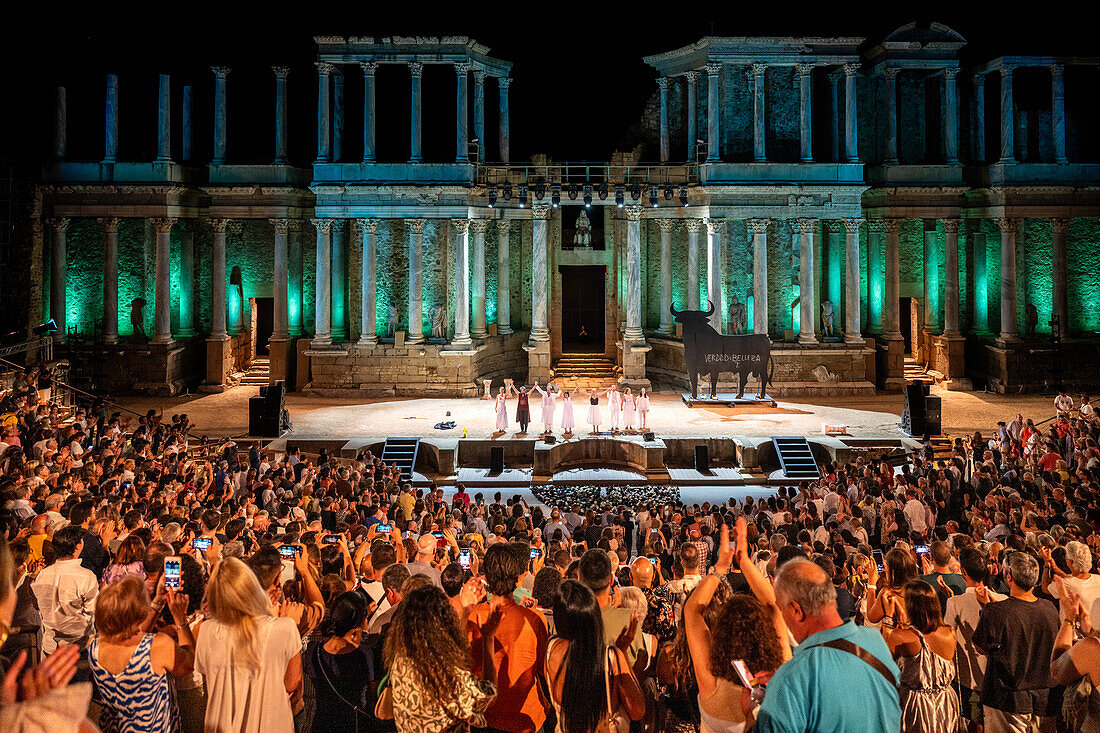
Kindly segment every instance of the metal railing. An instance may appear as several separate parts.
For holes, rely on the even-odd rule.
[[[581,187],[587,185],[597,188],[602,184],[609,186],[675,186],[699,184],[699,166],[691,163],[665,164],[623,163],[585,163],[508,164],[490,163],[477,165],[477,183],[485,186],[524,185],[530,187],[538,185],[552,186],[556,185],[566,189],[571,186]]]

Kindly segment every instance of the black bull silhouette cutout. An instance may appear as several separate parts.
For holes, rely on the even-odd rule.
[[[771,384],[774,371],[774,361],[771,356],[771,340],[767,334],[723,335],[714,329],[707,320],[714,312],[714,304],[708,301],[709,311],[678,311],[673,305],[669,309],[676,321],[682,324],[682,337],[684,349],[684,358],[690,382],[693,399],[697,398],[699,374],[709,374],[712,400],[717,394],[719,373],[736,373],[739,378],[739,391],[736,398],[741,399],[750,376],[755,374],[760,381],[759,399],[764,399],[767,388]]]

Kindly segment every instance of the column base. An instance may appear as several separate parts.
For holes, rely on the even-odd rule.
[[[473,340],[469,336],[464,336],[460,338],[456,337],[449,343],[443,347],[443,350],[448,351],[467,351],[472,349],[474,344]]]
[[[662,324],[657,330],[658,334],[667,336],[675,334],[675,327],[671,324]]]
[[[333,344],[331,337],[325,336],[320,337],[314,337],[310,342],[310,350],[322,350],[332,348]]]
[[[105,335],[104,340],[105,345],[114,345],[119,343],[119,338],[117,334],[112,334],[110,335]]]
[[[811,334],[800,334],[798,338],[798,343],[801,345],[818,345],[819,342],[815,335]]]
[[[361,336],[357,342],[357,345],[364,347],[369,346],[373,346],[378,344],[378,340],[375,334],[365,336]]]
[[[171,346],[174,342],[173,336],[156,336],[148,343],[155,345],[160,345]]]
[[[488,336],[488,331],[483,329],[479,329],[471,332],[471,338],[475,341],[480,341]]]
[[[866,340],[862,335],[855,333],[849,333],[844,335],[844,342],[847,344],[860,346],[864,345]]]
[[[175,334],[176,338],[182,339],[191,338],[199,334],[193,329],[189,329],[185,330],[181,330]]]
[[[406,337],[405,342],[406,344],[415,345],[420,345],[426,343],[426,340],[423,334],[415,335],[416,334],[411,334]]]
[[[623,334],[623,342],[644,342],[645,338],[643,330],[640,328],[625,328]]]
[[[515,332],[512,329],[509,325],[498,325],[498,329],[497,331],[498,335],[509,335]]]
[[[225,382],[232,366],[232,343],[228,336],[212,337],[206,340],[206,361],[205,376],[202,391],[207,392],[220,392],[226,389]]]

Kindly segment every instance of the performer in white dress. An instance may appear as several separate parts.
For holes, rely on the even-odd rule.
[[[506,400],[506,396],[504,387],[500,387],[494,404],[496,419],[495,427],[497,432],[502,433],[507,431],[508,425],[508,418]]]
[[[647,418],[650,407],[650,401],[645,388],[642,388],[636,400],[636,410],[639,416],[640,428],[644,430],[648,428]]]
[[[562,419],[561,425],[563,429],[563,434],[572,434],[575,426],[575,422],[572,397],[575,393],[578,387],[574,387],[572,391],[562,393],[563,406]]]
[[[622,397],[622,414],[624,431],[633,431],[635,426],[635,399],[629,387],[627,387]]]
[[[609,422],[611,431],[614,432],[618,430],[621,415],[622,401],[622,396],[618,391],[617,387],[613,385],[605,392],[608,398],[610,415]]]
[[[588,393],[589,399],[588,415],[587,420],[592,429],[591,433],[599,433],[599,427],[602,422],[601,410],[599,404],[599,393],[594,389],[590,389]]]
[[[542,404],[541,409],[544,426],[544,433],[552,433],[554,417],[558,392],[556,387],[552,385],[548,385],[546,390],[541,389],[535,381],[533,390],[542,395]]]

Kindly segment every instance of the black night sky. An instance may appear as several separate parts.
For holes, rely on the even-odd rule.
[[[69,87],[69,158],[95,160],[102,156],[104,73],[120,74],[122,158],[149,159],[153,155],[156,73],[172,72],[174,106],[182,83],[194,83],[195,158],[203,162],[210,157],[212,64],[232,65],[229,89],[229,162],[263,162],[272,152],[273,64],[289,64],[290,152],[293,163],[307,163],[314,155],[315,102],[314,35],[468,35],[491,47],[491,55],[513,62],[511,97],[512,160],[520,162],[541,151],[559,161],[607,160],[656,88],[653,72],[640,61],[643,55],[673,49],[707,35],[852,35],[878,39],[906,22],[942,21],[967,37],[966,59],[977,61],[1004,54],[1037,53],[1090,55],[1096,52],[1092,26],[1048,5],[1032,4],[1022,15],[1014,4],[960,3],[741,3],[614,3],[602,5],[489,2],[438,4],[427,2],[408,3],[409,12],[387,11],[382,3],[150,3],[132,6],[119,3],[37,3],[8,8],[0,30],[5,106],[0,121],[0,163],[24,170],[49,156],[54,85]],[[425,154],[442,160],[453,154],[454,73],[439,66],[424,79]],[[408,76],[394,67],[379,83],[378,140],[382,159],[400,160],[407,156]],[[350,156],[358,156],[357,69],[349,78],[347,131]],[[489,82],[486,100],[490,161],[496,157],[496,88]],[[173,145],[178,147],[178,118],[173,109]]]

